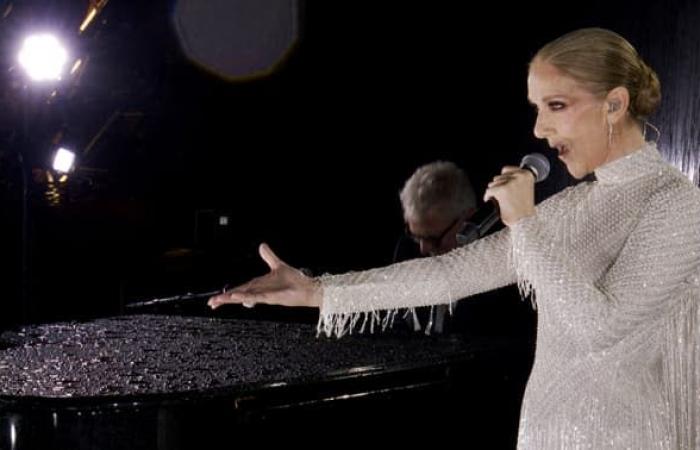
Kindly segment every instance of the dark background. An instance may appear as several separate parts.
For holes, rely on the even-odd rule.
[[[298,38],[282,62],[266,77],[229,81],[191,62],[182,51],[173,23],[175,4],[170,1],[110,1],[85,34],[75,32],[87,9],[87,1],[0,1],[0,52],[0,206],[3,324],[118,314],[126,303],[232,285],[265,271],[255,252],[258,244],[266,240],[291,265],[308,267],[316,273],[348,271],[388,264],[403,226],[397,192],[416,166],[437,159],[453,160],[468,172],[479,196],[488,180],[505,164],[516,164],[525,153],[543,150],[555,166],[551,177],[537,188],[540,200],[573,182],[550,152],[531,135],[534,115],[526,99],[527,63],[538,47],[565,32],[584,26],[608,27],[626,36],[661,76],[665,103],[652,121],[662,130],[659,145],[664,155],[698,183],[698,113],[700,64],[700,7],[695,1],[533,2],[508,7],[503,3],[299,1]],[[40,25],[62,30],[74,51],[87,59],[79,80],[64,80],[48,103],[51,88],[28,86],[15,64],[17,44],[28,28]],[[78,169],[52,193],[44,171],[50,166],[52,139],[61,131],[60,143],[73,146],[79,154]],[[21,169],[17,155],[22,153],[29,176],[28,273],[24,290],[21,283]],[[229,226],[217,226],[219,215],[230,216]]]

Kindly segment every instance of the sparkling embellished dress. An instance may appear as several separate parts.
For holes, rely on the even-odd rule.
[[[530,295],[538,310],[537,351],[522,405],[518,442],[521,449],[558,449],[562,448],[699,449],[700,441],[700,192],[683,174],[662,160],[653,143],[647,143],[638,151],[600,167],[595,173],[597,181],[581,183],[565,190],[538,205],[536,215],[520,220],[516,225],[447,254],[434,258],[414,260],[374,270],[320,277],[324,295],[318,331],[341,336],[347,332],[372,330],[390,325],[398,308],[444,303],[517,282],[523,293]]]

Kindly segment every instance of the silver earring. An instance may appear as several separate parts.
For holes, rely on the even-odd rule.
[[[613,140],[613,125],[611,121],[608,121],[608,140],[609,146],[612,146]]]
[[[654,140],[655,143],[659,143],[658,142],[660,138],[660,130],[655,126],[649,122],[645,120],[644,119],[643,128],[643,138],[646,142],[646,135],[647,127],[651,128],[655,133],[656,134],[656,138]]]

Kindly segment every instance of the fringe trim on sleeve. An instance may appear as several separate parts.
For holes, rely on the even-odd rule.
[[[522,301],[529,297],[533,309],[537,310],[536,294],[534,286],[530,280],[525,275],[526,270],[525,266],[526,262],[522,256],[524,252],[521,249],[521,243],[515,236],[513,237],[512,258],[515,269],[518,290]]]
[[[665,332],[666,338],[663,362],[664,385],[666,389],[666,396],[669,403],[671,435],[677,440],[672,448],[685,449],[695,449],[700,448],[700,281],[696,278],[690,281],[690,286],[685,296],[681,300],[682,307],[666,322]]]
[[[323,333],[328,337],[334,335],[338,338],[342,337],[346,334],[352,334],[360,322],[358,333],[364,333],[366,330],[373,334],[377,328],[384,331],[392,326],[399,309],[387,310],[347,313],[326,313],[320,315],[317,327],[317,336]],[[414,307],[408,311],[415,313]]]

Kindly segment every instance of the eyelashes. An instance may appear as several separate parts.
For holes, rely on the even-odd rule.
[[[562,110],[566,108],[566,104],[562,102],[558,101],[552,101],[554,102],[549,102],[547,105],[550,110],[553,111],[558,111]]]
[[[551,101],[546,104],[548,110],[554,112],[564,110],[567,106],[564,102],[558,101]],[[530,103],[533,110],[536,114],[539,113],[540,109],[539,109],[538,105]]]

